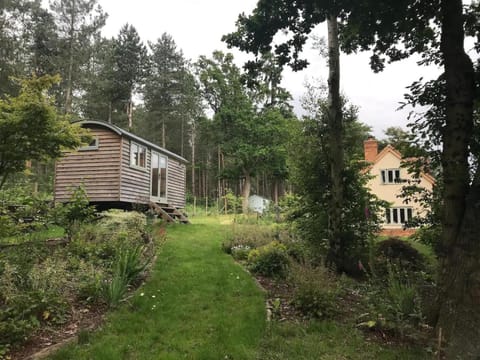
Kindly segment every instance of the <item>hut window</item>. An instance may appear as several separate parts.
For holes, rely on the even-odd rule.
[[[131,166],[143,168],[146,168],[146,163],[147,151],[146,147],[132,142],[131,145],[130,153],[131,159]]]
[[[97,150],[98,148],[99,143],[98,136],[94,136],[92,139],[92,137],[86,138],[82,138],[82,143],[87,144],[83,146],[81,146],[78,150],[80,151]]]

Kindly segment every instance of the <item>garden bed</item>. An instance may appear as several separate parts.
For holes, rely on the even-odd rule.
[[[73,336],[83,329],[96,328],[102,321],[103,315],[108,308],[117,306],[124,299],[127,292],[138,286],[144,277],[147,266],[153,258],[157,245],[152,240],[145,216],[139,213],[131,212],[109,211],[98,217],[90,217],[82,223],[74,222],[68,231],[69,238],[47,240],[33,234],[28,241],[9,242],[9,246],[3,248],[0,255],[0,359],[9,357],[15,359],[25,358],[41,349],[63,341]]]
[[[421,300],[420,287],[429,282],[429,275],[424,273],[428,268],[427,260],[406,242],[396,239],[374,244],[371,254],[372,269],[365,270],[365,276],[360,280],[334,274],[323,266],[317,257],[313,257],[310,249],[282,226],[262,224],[236,224],[227,235],[222,246],[223,250],[230,254],[256,278],[257,282],[267,293],[267,311],[272,322],[296,324],[306,327],[313,321],[325,321],[334,323],[350,329],[349,331],[362,333],[366,341],[399,348],[414,348],[419,349],[432,347],[429,342],[431,330],[425,322],[420,304]],[[372,273],[374,266],[376,271]]]

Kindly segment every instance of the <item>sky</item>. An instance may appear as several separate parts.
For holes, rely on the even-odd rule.
[[[109,17],[103,31],[104,36],[115,37],[123,24],[128,23],[135,27],[143,41],[155,41],[165,32],[171,35],[187,59],[194,61],[201,55],[210,56],[214,50],[230,51],[234,54],[237,64],[242,66],[248,56],[234,49],[229,50],[221,40],[221,36],[235,30],[235,23],[240,13],[250,14],[256,5],[257,0],[158,0],[137,0],[133,2],[124,0],[97,0]],[[388,65],[382,73],[374,74],[369,67],[369,55],[365,53],[351,55],[341,54],[341,90],[351,103],[359,107],[359,117],[361,121],[371,126],[375,136],[381,138],[385,129],[391,126],[406,127],[408,112],[412,109],[397,111],[409,84],[420,78],[429,79],[437,77],[439,69],[416,66],[414,58]],[[300,100],[305,91],[305,82],[315,79],[326,81],[327,73],[326,61],[319,56],[317,51],[307,44],[304,55],[312,65],[300,72],[285,71],[282,85],[292,94],[295,113],[302,115]],[[326,34],[326,25],[322,24],[313,32],[321,37]]]

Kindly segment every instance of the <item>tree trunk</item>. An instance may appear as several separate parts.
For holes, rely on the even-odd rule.
[[[109,101],[108,108],[108,123],[111,124],[112,122],[112,103],[113,102]]]
[[[162,147],[165,148],[166,148],[166,136],[165,125],[165,121],[166,120],[162,119]]]
[[[242,190],[242,213],[247,214],[249,209],[248,204],[250,194],[251,186],[251,178],[250,173],[248,170],[244,169],[243,173],[245,178]]]
[[[274,178],[274,187],[273,192],[274,203],[277,207],[278,205],[279,191],[278,180],[277,178]]]
[[[331,194],[329,214],[329,251],[327,260],[330,265],[334,265],[338,271],[343,271],[345,259],[345,251],[342,236],[343,223],[342,219],[343,213],[343,183],[342,179],[343,175],[344,160],[343,143],[343,127],[340,91],[340,61],[338,35],[338,24],[335,16],[331,16],[327,19],[328,33],[328,63],[329,67],[328,90],[328,101],[329,105],[328,114],[328,134],[329,162],[331,182]]]
[[[191,164],[192,168],[191,173],[191,183],[192,195],[195,200],[196,193],[195,184],[195,156],[195,150],[196,142],[195,144],[196,138],[195,127],[196,126],[192,125],[191,136]]]
[[[66,91],[65,104],[65,113],[70,114],[72,110],[72,105],[73,71],[74,53],[75,30],[74,26],[75,22],[75,13],[76,9],[75,4],[75,0],[72,0],[72,13],[70,19],[70,25],[69,34],[70,38],[69,51],[69,59],[67,77]]]
[[[183,158],[184,156],[184,119],[182,116],[181,123],[181,152],[180,154]]]
[[[129,130],[132,130],[133,126],[133,102],[132,98],[130,98],[128,103],[127,110],[128,126]]]
[[[446,353],[448,358],[477,359],[480,352],[480,315],[478,310],[480,305],[480,247],[478,240],[480,225],[478,221],[480,217],[480,173],[478,168],[474,180],[470,186],[468,157],[473,125],[474,71],[472,62],[464,49],[464,39],[462,5],[462,0],[443,0],[441,4],[442,21],[441,49],[443,56],[447,91],[446,96],[446,123],[443,133],[443,145],[442,160],[444,188],[442,215],[442,229],[439,282],[437,331],[441,329],[447,341]]]

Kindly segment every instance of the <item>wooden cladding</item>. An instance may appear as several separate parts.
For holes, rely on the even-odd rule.
[[[182,208],[185,206],[185,187],[186,181],[185,177],[186,171],[185,165],[178,162],[172,159],[169,159],[168,164],[168,172],[167,185],[168,189],[167,193],[168,203],[171,205]]]
[[[98,140],[97,144],[97,148],[69,153],[56,164],[55,179],[55,201],[65,202],[69,200],[73,189],[82,184],[85,186],[87,195],[91,201],[118,201],[120,197],[119,190],[120,162],[120,149],[121,137],[118,135],[108,130],[100,128],[91,128],[92,132]]]
[[[142,143],[141,139],[134,135],[107,124],[103,125],[100,121],[83,125],[89,128],[96,141],[95,146],[85,147],[79,151],[69,153],[56,164],[55,181],[55,201],[64,202],[69,201],[73,189],[83,183],[88,197],[91,202],[123,202],[137,204],[149,204],[152,200],[152,175],[151,171],[152,151],[167,159],[166,202],[170,205],[181,208],[185,206],[185,185],[186,167],[178,156],[147,142]],[[132,142],[137,149],[134,153],[135,157],[132,162]],[[139,147],[146,150],[140,152]]]
[[[122,159],[121,164],[122,166],[120,184],[120,190],[121,196],[120,201],[132,203],[148,204],[150,200],[150,174],[151,154],[150,150],[146,152],[146,169],[131,166],[130,147],[130,140],[123,138],[122,145]]]

